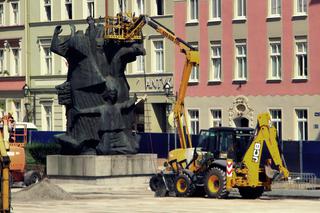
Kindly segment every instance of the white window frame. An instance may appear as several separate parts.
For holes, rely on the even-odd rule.
[[[43,19],[44,21],[48,21],[48,22],[52,21],[52,0],[42,0],[43,8]],[[50,14],[48,14],[48,12],[49,10]]]
[[[61,125],[62,131],[66,131],[67,126],[66,111],[66,107],[63,105],[61,105],[61,120],[62,124]]]
[[[200,110],[198,109],[188,109],[188,115],[190,119],[189,133],[192,134],[199,134],[200,130]],[[191,114],[193,112],[198,113],[198,116],[192,117]],[[195,123],[195,126],[193,126],[193,123]]]
[[[308,43],[306,38],[304,39],[296,39],[295,44],[295,74],[294,78],[297,79],[307,79],[308,77]],[[299,45],[302,45],[302,51],[299,51]],[[300,67],[299,62],[301,60],[302,67]]]
[[[0,52],[2,52],[2,56],[0,53],[0,76],[3,76],[6,69],[6,65],[5,54],[5,50],[6,49],[2,48],[1,47]]]
[[[11,70],[10,76],[21,76],[21,48],[17,47],[11,47],[10,50],[11,54],[10,65],[10,72]],[[17,54],[17,55],[15,54],[16,52]]]
[[[165,15],[165,5],[164,1],[166,0],[147,0],[150,1],[151,8],[151,12],[152,16],[161,16]],[[158,3],[160,3],[162,7],[162,14],[157,13],[159,12]]]
[[[61,11],[64,11],[63,18],[63,19],[68,20],[72,20],[74,17],[73,1],[73,0],[64,0],[63,5],[64,10]],[[71,4],[71,18],[70,18],[69,14],[70,15],[68,10],[68,6],[69,8]]]
[[[43,48],[44,58],[44,62],[46,69],[46,75],[53,75],[53,63],[52,52],[50,51],[50,47],[46,46],[41,47]]]
[[[6,109],[7,109],[6,99],[0,99],[0,116],[3,117],[7,111]]]
[[[188,22],[198,22],[199,16],[199,0],[188,0]]]
[[[234,19],[237,20],[245,20],[247,15],[247,4],[246,0],[234,0]],[[238,7],[242,6],[241,7],[241,8]]]
[[[222,109],[212,108],[214,109],[210,109],[211,124],[210,122],[209,127],[218,127],[222,126]]]
[[[247,81],[248,76],[248,72],[247,55],[247,46],[246,42],[236,42],[235,45],[235,73],[234,80],[239,81]],[[239,55],[240,49],[238,48],[241,48],[241,52],[242,51],[246,52],[244,54],[240,53]],[[241,66],[241,71],[240,69]]]
[[[209,21],[221,21],[221,9],[222,11],[221,5],[221,1],[223,0],[210,0],[209,11]]]
[[[21,121],[22,109],[21,99],[15,99],[17,100],[12,100],[12,104],[11,111],[13,112],[13,116],[16,122],[19,121]]]
[[[282,125],[283,127],[282,123],[283,117],[282,109],[276,108],[270,108],[269,111],[271,119],[271,121],[277,130],[278,136],[280,139],[281,141],[283,134],[283,130]],[[274,116],[275,115],[277,116]]]
[[[279,40],[274,40],[269,42],[269,80],[280,80],[282,75],[282,66],[281,47],[281,41]],[[276,68],[275,70],[273,69]],[[275,50],[274,48],[275,46]]]
[[[162,39],[155,39],[153,40],[152,41],[152,61],[154,62],[153,71],[156,73],[163,73],[165,69],[165,54],[164,56],[165,50],[165,41]],[[162,42],[162,49],[156,49],[155,43],[157,42]],[[160,54],[160,59],[161,57],[162,58],[162,65],[161,67],[161,63],[159,63],[159,68],[158,65],[157,55],[158,51]],[[161,52],[162,53],[162,57],[161,56]]]
[[[277,18],[281,17],[282,4],[281,0],[268,0],[269,12],[269,18]]]
[[[192,66],[191,73],[190,72],[189,82],[191,83],[195,83],[199,82],[199,73],[200,73],[199,69],[199,65],[195,65],[197,66]],[[192,45],[191,46],[197,49],[198,49],[198,42],[190,42],[188,43]]]
[[[136,68],[135,72],[136,71],[138,73],[144,73],[145,71],[145,56],[143,55],[139,55],[141,56],[137,56],[136,63],[135,62]]]
[[[221,82],[222,76],[222,54],[221,50],[222,50],[221,46],[221,42],[220,41],[218,42],[211,42],[210,54],[211,58],[210,63],[210,69],[209,82]],[[219,62],[221,63],[216,63],[219,65],[217,70],[215,66],[215,62]],[[214,50],[216,49],[217,51]]]
[[[296,139],[304,141],[304,140],[308,140],[309,135],[308,132],[308,125],[309,127],[308,120],[309,116],[308,115],[308,109],[302,108],[295,108],[296,126],[295,124],[296,130]],[[302,123],[302,132],[301,131],[299,127],[300,125],[298,124]],[[303,113],[303,116],[301,117],[299,117],[299,112],[301,112]],[[304,115],[305,115],[304,112],[306,112],[306,118]],[[302,133],[302,135],[300,134]]]
[[[2,7],[2,12],[0,9],[0,26],[4,26],[5,24],[5,5],[3,2],[1,3],[0,4]]]
[[[138,16],[142,14],[145,14],[145,0],[133,0],[134,10],[134,11],[137,17]]]
[[[94,19],[95,15],[95,11],[96,7],[95,2],[94,0],[86,0],[86,11],[87,17],[90,16],[92,16]]]
[[[20,23],[20,2],[18,1],[11,1],[10,4],[10,13],[11,13],[10,17],[10,21],[12,25],[19,25]],[[16,4],[17,6],[16,10],[13,9],[13,5]]]
[[[54,112],[53,101],[41,101],[41,117],[42,131],[53,131],[54,129]],[[51,108],[51,117],[47,116],[48,115],[46,109],[46,107]],[[48,126],[48,122],[50,123]],[[50,120],[47,119],[49,118]]]
[[[307,16],[308,10],[308,0],[294,0],[294,16]]]

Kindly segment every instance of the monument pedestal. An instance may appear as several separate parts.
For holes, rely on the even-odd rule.
[[[100,182],[104,179],[109,179],[113,177],[124,177],[128,178],[136,176],[148,176],[153,174],[156,172],[157,164],[157,154],[137,154],[135,155],[109,155],[105,156],[85,155],[79,155],[75,156],[67,155],[51,155],[47,156],[47,174],[50,179],[58,179],[86,181]]]

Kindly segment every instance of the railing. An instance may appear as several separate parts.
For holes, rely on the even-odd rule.
[[[320,184],[317,184],[317,178],[315,174],[313,173],[299,173],[291,172],[289,176],[288,181],[278,181],[274,182],[272,188],[277,189],[295,189],[310,190],[314,190],[319,188],[320,186]]]

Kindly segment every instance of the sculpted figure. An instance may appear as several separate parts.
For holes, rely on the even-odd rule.
[[[145,51],[141,42],[120,42],[106,41],[104,38],[104,26],[101,24],[95,25],[94,20],[90,17],[87,19],[88,27],[85,34],[81,31],[76,31],[75,27],[71,26],[71,32],[70,36],[63,38],[59,36],[62,31],[61,26],[56,26],[52,40],[51,51],[67,59],[69,67],[66,82],[56,87],[58,95],[59,103],[66,106],[67,126],[67,132],[56,137],[58,141],[62,146],[62,150],[64,154],[128,154],[137,153],[139,147],[137,138],[132,135],[131,129],[133,122],[133,110],[136,97],[129,99],[129,92],[130,88],[125,75],[125,69],[127,64],[135,60],[137,55],[144,55]]]

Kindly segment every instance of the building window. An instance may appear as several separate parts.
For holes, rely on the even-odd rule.
[[[95,0],[87,0],[87,15],[93,17],[95,17],[95,13],[93,12],[95,12],[94,1]]]
[[[14,102],[13,100],[13,105],[14,117],[15,121],[22,121],[20,120],[21,118],[21,104],[20,100],[15,100]]]
[[[234,9],[235,13],[235,18],[242,19],[246,17],[246,0],[235,0],[235,11]]]
[[[51,0],[44,0],[44,4],[45,14],[46,21],[51,21]]]
[[[188,110],[188,111],[190,118],[190,134],[198,134],[199,132],[199,110]]]
[[[269,0],[269,14],[272,18],[274,16],[279,17],[281,14],[281,0]]]
[[[211,14],[210,12],[211,17],[209,17],[213,20],[220,20],[221,18],[221,0],[211,0]]]
[[[135,0],[136,4],[136,15],[138,16],[145,13],[144,8],[144,0]]]
[[[218,127],[222,126],[222,114],[221,110],[211,110],[212,122],[212,127]]]
[[[198,21],[198,0],[189,0],[189,21]]]
[[[12,16],[11,15],[12,19],[12,24],[19,24],[19,2],[11,2],[11,6]]]
[[[163,72],[164,70],[164,54],[163,45],[163,41],[153,41],[154,50],[154,54],[155,66],[154,68],[155,72]]]
[[[144,56],[137,56],[137,61],[136,59],[137,67],[137,72],[144,72],[145,70],[145,60]]]
[[[199,80],[199,65],[195,65],[197,66],[192,66],[192,69],[190,75],[189,82],[198,82]],[[195,48],[196,49],[198,49],[198,43],[194,43],[192,44],[191,42],[191,46]]]
[[[247,80],[247,65],[246,48],[246,43],[236,43],[236,58],[235,75],[235,79],[238,80]]]
[[[308,114],[306,109],[296,109],[297,127],[297,139],[300,140],[308,140]]]
[[[66,14],[66,18],[68,19],[72,19],[72,0],[65,0],[65,4]]]
[[[4,25],[5,24],[4,21],[4,16],[5,18],[4,13],[4,5],[2,2],[0,5],[0,25]]]
[[[45,131],[52,131],[53,129],[53,111],[52,102],[48,101],[42,103],[42,130]]]
[[[12,50],[13,61],[12,59],[12,69],[10,70],[14,70],[13,71],[12,75],[15,76],[19,76],[20,74],[20,49],[16,48],[10,50]]]
[[[307,50],[307,44],[306,40],[301,40],[303,41],[297,41],[296,44],[296,58],[295,62],[296,78],[307,78],[308,74],[308,69]]]
[[[6,108],[6,100],[2,100],[4,99],[0,100],[0,116],[3,117],[7,111]]]
[[[126,11],[127,5],[127,1],[125,0],[118,0],[118,7],[117,11],[120,13],[124,13],[122,14],[126,13],[127,9]]]
[[[272,41],[274,42],[270,42],[270,73],[269,78],[272,79],[280,79],[281,77],[281,46],[280,41]]]
[[[52,75],[52,54],[49,47],[43,47],[44,58],[45,68],[46,69],[45,72],[47,75]]]
[[[164,15],[164,4],[163,0],[156,0],[157,11],[156,15]]]
[[[277,130],[277,133],[280,140],[282,139],[282,111],[279,109],[272,109],[270,110],[271,120],[273,124]]]
[[[4,56],[4,50],[2,49],[0,49],[0,76],[2,76],[3,75],[5,70],[5,66],[3,65],[5,65]]]
[[[217,43],[212,43],[211,46],[211,64],[212,62],[210,80],[213,81],[221,81],[221,43],[219,42]]]
[[[307,0],[295,0],[295,11],[296,15],[306,15],[307,13]]]

